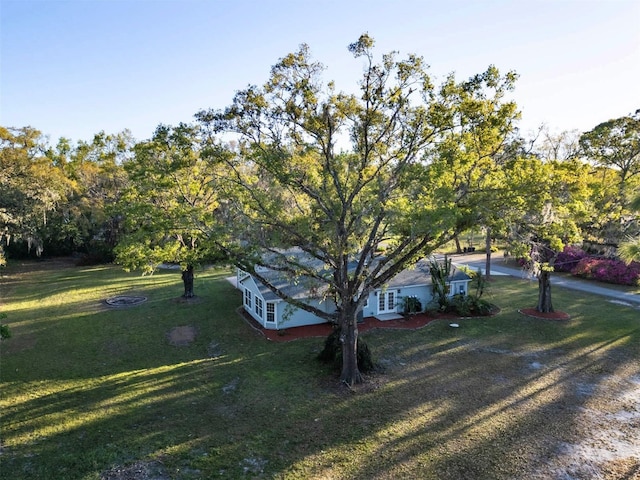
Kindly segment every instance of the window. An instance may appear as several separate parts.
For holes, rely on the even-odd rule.
[[[262,318],[263,314],[263,303],[262,299],[256,296],[255,301],[255,311],[259,318]]]
[[[267,322],[275,322],[275,303],[271,302],[267,302],[266,307],[267,316],[266,319]]]
[[[246,306],[250,309],[252,306],[252,295],[250,290],[246,289],[245,288],[244,302]]]

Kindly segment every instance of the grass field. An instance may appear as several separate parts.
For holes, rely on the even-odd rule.
[[[0,312],[4,312],[13,337],[0,343],[1,414],[0,479],[207,479],[211,478],[342,479],[400,479],[640,478],[640,311],[585,294],[554,288],[554,305],[572,316],[565,322],[537,320],[518,313],[518,309],[535,305],[537,285],[523,280],[496,278],[490,288],[490,300],[502,308],[495,317],[459,320],[460,328],[450,328],[447,321],[436,321],[417,331],[379,330],[363,334],[381,368],[366,383],[351,391],[339,385],[333,373],[315,360],[324,339],[303,339],[285,343],[269,343],[236,313],[242,297],[224,278],[230,273],[220,270],[199,271],[195,282],[196,303],[176,302],[182,290],[179,273],[165,271],[147,278],[125,273],[113,266],[76,267],[60,262],[10,264],[0,275]],[[106,307],[104,299],[122,294],[147,296],[145,304],[121,309]],[[197,331],[193,343],[173,347],[167,339],[173,327],[192,326]]]

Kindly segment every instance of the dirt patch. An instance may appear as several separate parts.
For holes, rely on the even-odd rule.
[[[543,478],[592,479],[640,479],[640,409],[640,384],[637,380],[638,376],[611,375],[604,376],[585,393],[584,384],[576,384],[580,396],[587,397],[584,406],[577,408],[578,412],[574,421],[580,437],[574,442],[561,444],[552,463],[541,472]]]
[[[180,326],[172,329],[167,335],[170,345],[175,346],[187,346],[191,344],[195,339],[197,333],[195,327],[191,326]]]
[[[165,473],[161,464],[157,462],[137,462],[128,466],[117,466],[107,471],[103,472],[100,476],[100,480],[169,480],[170,476]]]
[[[143,296],[122,295],[106,298],[105,303],[109,306],[118,308],[135,306],[143,303],[147,301],[147,298]]]
[[[13,335],[8,339],[0,340],[0,352],[4,354],[15,354],[22,351],[34,348],[37,342],[37,336],[31,332],[27,334]]]

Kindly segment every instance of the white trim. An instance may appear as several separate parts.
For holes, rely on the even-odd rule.
[[[399,290],[407,288],[408,288],[431,287],[431,283],[426,283],[422,284],[404,285],[396,285],[392,287],[389,288],[389,290]]]
[[[258,317],[262,320],[263,319],[264,311],[264,304],[263,300],[260,296],[256,295],[254,301],[255,307],[255,312],[257,316]]]
[[[268,301],[270,302],[266,302],[265,313],[265,322],[269,324],[277,324],[277,306],[276,302]],[[272,314],[273,316],[273,320],[269,320],[269,315]],[[269,312],[269,307],[273,307],[273,312]]]
[[[251,290],[245,286],[244,289],[244,298],[243,303],[245,307],[248,307],[249,311],[251,311],[253,302],[253,295]]]

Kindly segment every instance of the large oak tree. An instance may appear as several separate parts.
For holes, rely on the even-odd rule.
[[[365,67],[358,94],[337,92],[333,83],[322,82],[322,64],[312,61],[307,45],[281,59],[272,69],[270,79],[261,87],[251,86],[237,93],[231,106],[223,111],[201,111],[196,118],[209,130],[212,141],[220,134],[232,137],[237,144],[234,157],[228,160],[227,187],[231,200],[224,206],[229,225],[215,237],[237,265],[253,274],[283,299],[334,323],[340,330],[343,362],[341,380],[349,385],[363,381],[357,362],[358,328],[356,318],[370,292],[383,286],[395,275],[446,242],[474,221],[476,205],[469,201],[469,189],[478,176],[491,174],[491,149],[500,136],[508,135],[517,114],[515,106],[504,97],[516,81],[513,73],[502,76],[494,66],[465,82],[457,82],[452,75],[436,89],[421,57],[411,55],[401,60],[396,53],[385,54],[378,64],[373,55],[373,40],[364,34],[348,49]],[[277,270],[294,282],[311,286],[318,296],[334,302],[338,308],[330,313],[289,296],[256,266]],[[487,127],[473,140],[492,143],[492,147],[477,145],[480,154],[447,156],[439,145],[456,140],[477,127],[480,122]],[[289,255],[293,247],[303,255]]]
[[[204,262],[213,260],[216,256],[210,236],[214,229],[219,201],[219,192],[217,186],[219,176],[217,163],[202,159],[202,144],[198,127],[182,124],[176,127],[160,125],[150,140],[139,143],[134,148],[135,157],[124,165],[129,177],[130,186],[121,197],[118,208],[124,217],[124,235],[116,249],[116,261],[126,269],[137,269],[150,274],[162,263],[175,263],[181,265],[185,299],[194,296],[194,268]],[[209,159],[213,157],[211,145],[209,147]]]

